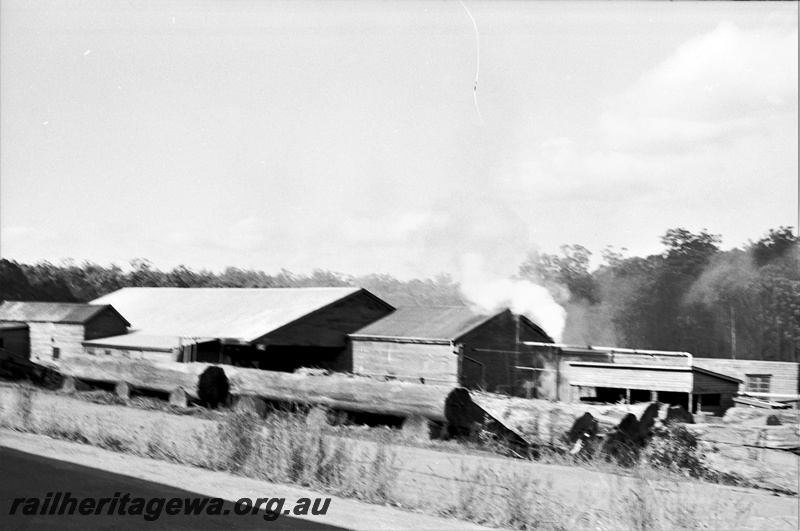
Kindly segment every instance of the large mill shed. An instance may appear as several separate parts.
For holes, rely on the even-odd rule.
[[[35,360],[54,360],[84,355],[82,341],[127,333],[130,323],[109,304],[94,305],[74,303],[33,302],[7,301],[0,305],[0,348],[4,348],[12,353]]]
[[[273,289],[217,288],[125,288],[95,300],[91,304],[112,304],[131,321],[134,333],[127,336],[86,342],[89,353],[160,359],[170,358],[176,361],[202,361],[240,365],[279,371],[291,371],[300,367],[318,367],[339,370],[351,370],[347,347],[347,335],[390,313],[395,308],[366,290],[358,288],[277,288]]]
[[[469,388],[481,388],[492,391],[511,392],[517,383],[515,366],[517,360],[515,353],[519,341],[553,341],[542,329],[523,316],[515,315],[508,309],[491,314],[478,313],[467,307],[409,307],[401,309],[351,335],[354,372],[375,377],[383,377],[445,385],[459,385]]]

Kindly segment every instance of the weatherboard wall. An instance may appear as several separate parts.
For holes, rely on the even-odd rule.
[[[57,349],[59,359],[82,356],[84,352],[82,343],[84,339],[84,328],[82,324],[39,322],[30,322],[29,326],[30,336],[30,356],[32,360],[53,360]]]
[[[114,311],[110,309],[106,309],[90,319],[84,324],[85,334],[84,340],[90,340],[122,335],[128,333],[128,327],[126,322]]]
[[[423,381],[430,384],[458,385],[458,366],[459,356],[450,342],[422,342],[399,338],[374,339],[360,338],[352,338],[352,349],[353,369],[355,373],[382,378],[393,378],[405,381]]]
[[[782,362],[758,360],[741,360],[706,358],[694,358],[694,364],[699,367],[743,380],[739,390],[743,393],[746,389],[747,375],[770,375],[770,393],[789,395],[795,395],[800,393],[800,381],[798,377],[798,368],[800,364],[793,362]]]
[[[610,364],[603,366],[596,364],[573,362],[570,369],[570,384],[585,387],[597,387],[627,389],[650,390],[687,393],[691,393],[693,389],[693,375],[691,370],[659,370],[654,368],[643,366],[641,368],[623,367]]]
[[[517,364],[525,367],[526,361],[519,352],[524,350],[519,347],[518,341],[552,342],[550,338],[524,318],[519,318],[510,311],[505,311],[477,327],[458,339],[458,343],[462,348],[463,361],[462,365],[461,384],[468,388],[482,388],[488,391],[498,392],[517,393],[522,389],[537,388],[541,383],[541,371],[521,371],[516,369]],[[543,366],[541,361],[534,360],[533,365]]]

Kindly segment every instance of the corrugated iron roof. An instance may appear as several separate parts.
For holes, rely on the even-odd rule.
[[[250,342],[307,315],[364,290],[356,288],[124,288],[90,302],[93,304],[111,304],[130,321],[135,330],[151,335],[210,337]]]
[[[448,340],[456,339],[498,314],[488,315],[474,312],[470,307],[407,307],[398,309],[386,317],[360,330],[350,336],[388,337]]]
[[[107,308],[108,304],[95,305],[80,303],[29,302],[15,301],[6,301],[0,307],[0,321],[31,322],[47,322],[81,324],[86,322]]]
[[[136,350],[147,350],[170,351],[184,345],[200,343],[214,339],[212,338],[182,338],[178,336],[173,336],[153,335],[141,333],[133,333],[92,340],[84,341],[83,346],[101,348],[105,347]]]

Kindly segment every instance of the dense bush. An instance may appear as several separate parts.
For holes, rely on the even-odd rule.
[[[703,477],[707,471],[703,463],[703,457],[699,447],[697,437],[680,423],[657,429],[644,453],[644,457],[649,464],[655,467],[668,469],[675,472],[694,477]]]

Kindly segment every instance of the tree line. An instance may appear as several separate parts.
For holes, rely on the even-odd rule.
[[[46,261],[30,265],[0,259],[0,301],[7,300],[64,302],[87,302],[125,287],[185,287],[252,288],[329,287],[363,287],[395,306],[452,306],[465,304],[459,290],[459,285],[450,276],[442,274],[432,279],[416,279],[401,281],[389,275],[377,274],[359,276],[347,275],[318,269],[309,274],[296,274],[286,270],[271,274],[258,270],[229,267],[220,273],[204,270],[196,271],[181,265],[167,272],[154,268],[149,260],[137,259],[131,262],[129,271],[124,271],[119,265],[103,266],[89,262],[78,264],[69,260],[56,265]]]
[[[620,251],[608,248],[602,253],[603,264],[593,271],[589,270],[591,252],[579,245],[562,246],[560,254],[531,254],[519,270],[523,277],[550,287],[559,302],[568,309],[564,340],[569,343],[619,346],[633,348],[686,351],[703,357],[800,361],[800,241],[789,226],[771,230],[764,238],[740,248],[724,251],[720,249],[721,236],[702,231],[696,234],[684,229],[670,229],[660,238],[664,248],[662,253],[645,257],[624,257]]]
[[[696,234],[682,228],[670,229],[661,237],[663,252],[646,257],[625,257],[622,250],[607,248],[601,253],[601,266],[591,269],[592,253],[580,245],[564,245],[557,254],[531,253],[519,268],[518,277],[546,286],[568,313],[563,342],[633,348],[688,351],[695,356],[786,361],[800,361],[800,241],[790,227],[779,227],[758,241],[726,251],[720,249],[721,236],[702,231]],[[318,269],[309,274],[297,274],[284,270],[272,275],[258,270],[229,267],[219,273],[180,266],[168,271],[160,271],[145,259],[136,259],[127,272],[120,267],[68,261],[55,265],[46,261],[30,265],[0,259],[0,300],[86,302],[124,287],[229,287],[274,288],[278,287],[353,286],[363,287],[395,306],[467,305],[456,281],[445,273],[432,279],[399,280],[389,275],[347,275]]]

